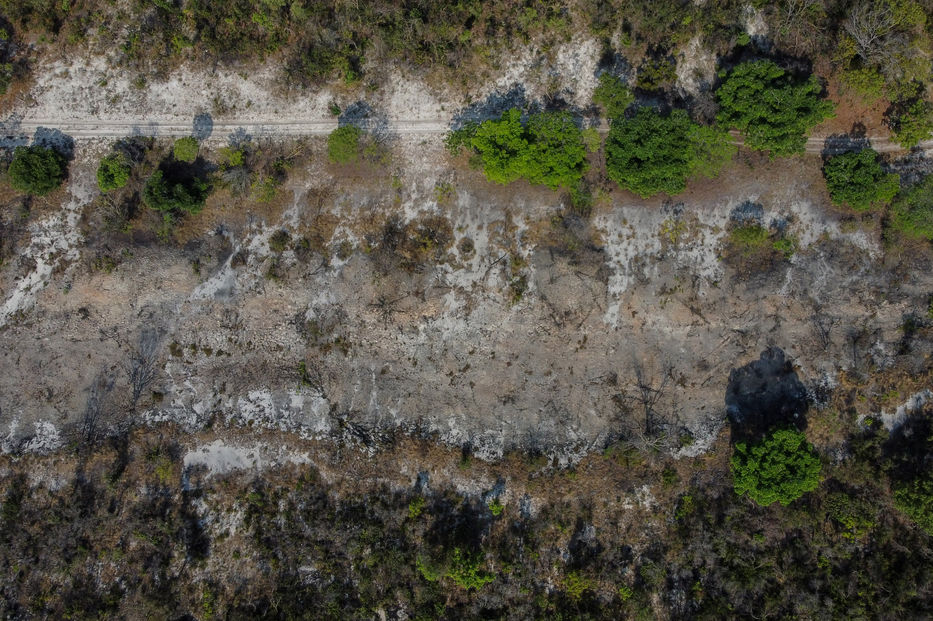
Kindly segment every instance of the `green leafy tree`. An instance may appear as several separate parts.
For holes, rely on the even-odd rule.
[[[895,106],[895,112],[889,122],[893,132],[895,140],[906,149],[912,148],[924,140],[928,139],[933,131],[933,103],[919,97],[907,103],[902,103]]]
[[[667,116],[650,107],[641,107],[632,118],[618,120],[612,124],[606,142],[607,171],[609,177],[623,187],[645,197],[662,192],[673,195],[683,192],[688,177],[697,174],[714,177],[735,151],[726,131],[713,127],[704,127],[692,121],[684,110],[675,109]]]
[[[521,178],[530,150],[526,134],[521,121],[521,112],[515,107],[502,114],[499,120],[485,121],[478,126],[470,140],[470,146],[478,153],[484,173],[489,180],[497,183],[506,184]]]
[[[624,115],[625,111],[634,101],[634,96],[621,79],[608,73],[604,73],[599,76],[599,83],[593,93],[593,102],[603,108],[606,117],[611,120],[616,118],[620,118]]]
[[[145,184],[142,197],[145,204],[150,208],[160,212],[169,219],[172,215],[185,214],[193,214],[199,212],[203,207],[209,192],[209,185],[205,180],[195,177],[185,180],[170,180],[166,178],[162,170],[156,170]]]
[[[449,147],[456,148],[460,144],[468,144],[475,152],[486,176],[490,181],[505,184],[524,178],[534,184],[542,184],[554,189],[560,186],[574,187],[586,171],[586,153],[582,130],[575,124],[571,114],[564,112],[545,112],[531,115],[526,123],[522,123],[520,109],[514,108],[503,113],[499,120],[489,120],[471,128],[473,132],[468,140],[460,133],[454,133],[448,139]]]
[[[192,136],[177,139],[174,144],[173,153],[175,159],[181,162],[189,163],[193,163],[196,159],[198,155],[199,147],[198,141]]]
[[[39,196],[45,195],[59,187],[65,178],[67,167],[66,159],[55,150],[40,146],[35,145],[28,147],[18,147],[14,150],[14,154],[8,169],[8,173],[11,184],[16,190]]]
[[[359,158],[359,143],[362,132],[358,127],[350,125],[340,126],[328,135],[328,157],[332,163],[343,164],[354,162]]]
[[[98,184],[102,192],[106,192],[116,189],[123,188],[127,183],[129,179],[131,171],[131,166],[125,155],[121,153],[113,153],[103,158],[100,163],[97,172]]]
[[[907,515],[927,533],[933,536],[933,479],[927,476],[916,479],[910,482],[897,485],[894,492],[895,506]]]
[[[466,591],[472,589],[478,590],[496,578],[480,568],[481,559],[479,554],[471,554],[462,550],[458,547],[454,549],[448,566],[445,575]]]
[[[586,153],[582,132],[568,112],[545,112],[529,116],[527,127],[529,136],[530,152],[527,162],[527,168],[521,174],[533,184],[542,184],[554,189],[560,186],[571,187],[581,178],[586,168]]]
[[[933,175],[928,175],[921,183],[902,193],[895,201],[892,207],[889,226],[901,233],[910,237],[924,238],[933,241]]]
[[[885,173],[880,164],[877,153],[871,147],[860,151],[841,154],[829,158],[823,168],[823,172],[832,201],[836,204],[845,204],[858,211],[864,211],[874,207],[888,204],[898,193],[900,186],[899,175],[891,173]]]
[[[779,502],[785,506],[808,492],[815,490],[819,484],[821,467],[820,461],[802,433],[784,429],[775,431],[757,444],[749,446],[745,443],[736,443],[731,465],[735,492],[739,495],[746,494],[759,505],[766,506]]]
[[[769,150],[772,157],[803,153],[806,142],[806,135],[812,127],[833,116],[833,103],[821,98],[821,86],[814,76],[801,82],[769,59],[742,63],[731,70],[720,74],[723,81],[716,91],[716,97],[720,106],[718,120],[724,126],[736,128],[744,132],[747,146],[757,150]]]

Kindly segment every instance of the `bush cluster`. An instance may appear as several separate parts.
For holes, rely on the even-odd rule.
[[[523,123],[521,110],[513,108],[502,114],[501,119],[465,126],[448,140],[448,146],[456,150],[462,145],[467,146],[474,151],[487,178],[496,183],[507,184],[522,178],[533,184],[545,185],[553,189],[561,186],[569,188],[576,186],[586,171],[586,150],[581,129],[568,112],[543,112],[531,114]]]
[[[690,119],[685,111],[676,109],[665,115],[651,107],[640,107],[632,118],[617,119],[612,123],[606,143],[606,164],[609,177],[623,187],[644,197],[659,193],[674,195],[684,191],[688,177],[700,174],[710,177],[715,176],[735,152],[728,133],[716,127],[701,126]]]
[[[722,82],[715,92],[720,109],[717,119],[723,125],[744,131],[746,145],[752,149],[769,151],[772,157],[803,153],[806,143],[806,135],[812,127],[833,115],[833,104],[821,97],[822,88],[814,75],[802,81],[769,60],[748,61],[720,74]]]
[[[758,443],[749,446],[745,443],[736,443],[731,463],[735,492],[739,495],[747,495],[759,505],[767,506],[777,502],[787,505],[803,495],[816,489],[820,481],[821,463],[803,434],[794,430],[778,429]]]
[[[832,202],[836,204],[844,204],[858,211],[865,211],[875,207],[886,205],[897,195],[900,187],[900,180],[897,174],[884,172],[877,153],[872,148],[866,148],[859,151],[846,153],[830,157],[822,168]]]
[[[26,147],[16,147],[13,157],[8,169],[8,173],[11,184],[17,190],[38,196],[46,195],[60,186],[64,180],[67,173],[67,163],[66,158],[53,149],[36,145]]]

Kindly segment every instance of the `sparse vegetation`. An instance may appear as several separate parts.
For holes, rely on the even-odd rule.
[[[601,106],[606,117],[611,120],[623,117],[626,110],[634,101],[634,96],[620,78],[608,73],[602,73],[599,77],[599,83],[593,93],[593,100],[595,104]]]

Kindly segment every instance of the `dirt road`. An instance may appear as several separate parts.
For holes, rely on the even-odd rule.
[[[0,124],[0,135],[9,140],[21,140],[32,136],[40,129],[58,130],[74,139],[104,139],[140,135],[172,138],[191,135],[196,132],[191,121],[176,117],[165,119],[96,119],[36,118],[12,119]],[[273,137],[327,135],[338,126],[338,118],[322,119],[240,119],[211,120],[209,127],[200,129],[213,141],[225,141],[233,135],[247,135],[253,137]],[[354,124],[376,128],[390,134],[441,134],[450,130],[452,118],[429,119],[382,119]],[[869,136],[868,139],[875,150],[881,152],[896,152],[905,150],[887,136]],[[807,139],[806,153],[823,153],[827,137],[815,136]],[[920,142],[919,148],[924,151],[933,151],[933,139]],[[737,145],[742,145],[743,141],[739,132],[732,132]],[[602,123],[599,128],[603,133],[608,132],[608,124]]]

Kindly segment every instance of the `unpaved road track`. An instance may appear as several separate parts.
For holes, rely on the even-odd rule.
[[[193,134],[192,121],[178,118],[164,119],[69,119],[65,118],[49,119],[10,119],[0,124],[0,136],[13,140],[31,137],[38,129],[51,129],[58,130],[75,139],[108,139],[137,135],[163,137],[181,137]],[[210,127],[210,139],[215,140],[224,140],[236,134],[265,138],[327,135],[339,125],[337,119],[244,119],[215,120]],[[382,119],[368,122],[369,126],[391,134],[441,134],[449,131],[452,121],[449,117],[429,119]],[[894,152],[905,150],[886,136],[869,136],[868,139],[875,150],[881,152]],[[827,139],[823,137],[811,137],[807,139],[806,153],[822,154]],[[933,151],[933,139],[920,142],[919,149],[923,151]],[[733,132],[735,144],[742,145],[743,141],[737,132]],[[608,126],[604,122],[600,127],[600,131],[607,132]],[[353,122],[366,128],[367,122]]]

